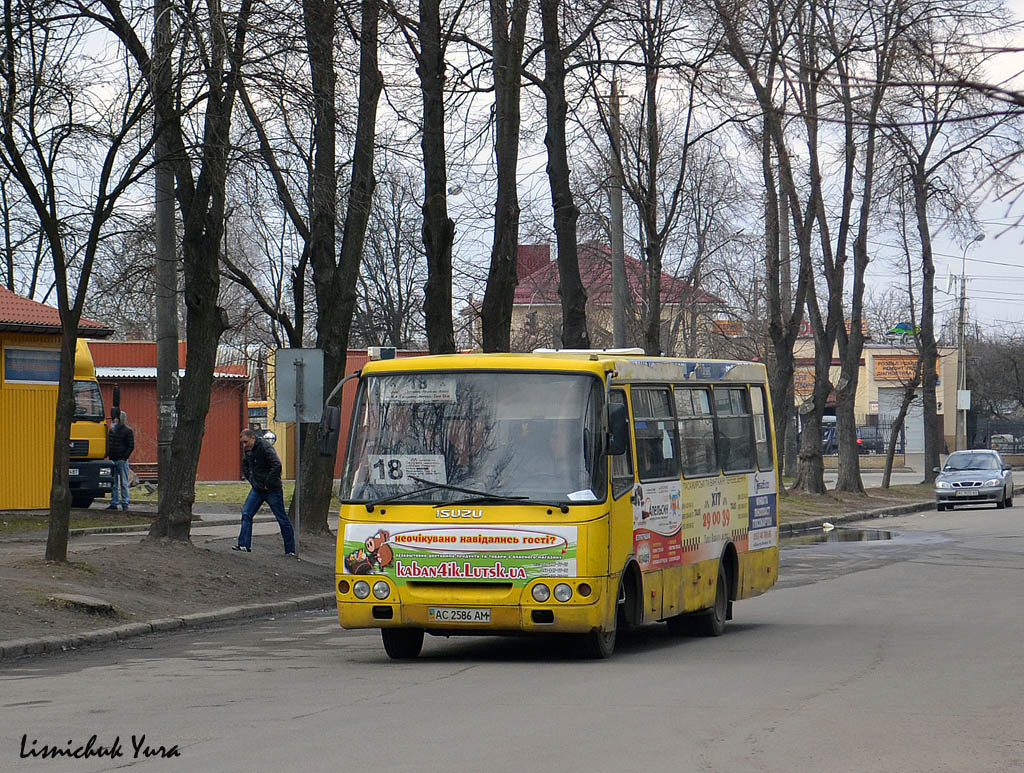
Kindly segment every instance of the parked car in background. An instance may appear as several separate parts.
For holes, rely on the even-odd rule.
[[[985,449],[958,451],[950,454],[942,468],[934,468],[939,474],[935,482],[936,505],[939,511],[955,508],[956,505],[992,502],[1000,509],[1012,504],[1013,490],[1013,478],[1010,465],[1005,463],[998,451]]]
[[[885,438],[881,427],[875,426],[863,426],[858,428],[858,434],[860,441],[861,453],[867,453],[878,454],[885,453]]]

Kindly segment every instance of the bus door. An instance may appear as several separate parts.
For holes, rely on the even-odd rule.
[[[678,581],[683,561],[681,539],[682,517],[681,487],[678,438],[670,388],[666,386],[634,387],[630,390],[633,416],[637,482],[632,493],[634,550],[644,578],[645,620],[661,620],[665,614],[665,594],[669,593],[667,614],[676,614],[679,608]],[[666,572],[670,580],[666,587]]]

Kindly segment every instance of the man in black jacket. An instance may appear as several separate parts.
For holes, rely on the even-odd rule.
[[[114,462],[115,472],[111,495],[111,503],[106,509],[115,510],[120,506],[123,511],[128,511],[130,499],[129,477],[130,471],[128,460],[134,449],[134,434],[127,422],[127,414],[120,410],[119,417],[112,420],[107,439],[107,450],[108,458]]]
[[[284,544],[285,555],[295,556],[294,531],[284,507],[281,478],[282,466],[279,458],[272,446],[261,438],[251,429],[243,429],[239,439],[243,450],[243,474],[252,488],[242,508],[241,528],[237,543],[232,549],[243,552],[251,552],[251,543],[253,518],[264,502],[268,504],[279,525]]]

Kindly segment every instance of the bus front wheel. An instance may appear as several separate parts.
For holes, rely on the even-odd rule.
[[[388,656],[392,659],[400,660],[413,659],[419,656],[423,645],[424,633],[423,629],[387,628],[381,628],[383,645]]]
[[[605,659],[611,656],[614,652],[616,640],[616,629],[614,626],[610,631],[596,630],[583,635],[583,647],[584,655],[590,659]]]

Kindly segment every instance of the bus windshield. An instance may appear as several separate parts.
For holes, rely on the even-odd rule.
[[[563,503],[593,503],[606,499],[606,466],[603,462],[604,393],[600,380],[584,373],[459,372],[371,375],[363,379],[357,399],[353,432],[339,494],[342,501],[367,503],[394,497],[399,503],[451,503],[467,497],[452,486],[500,497]]]

